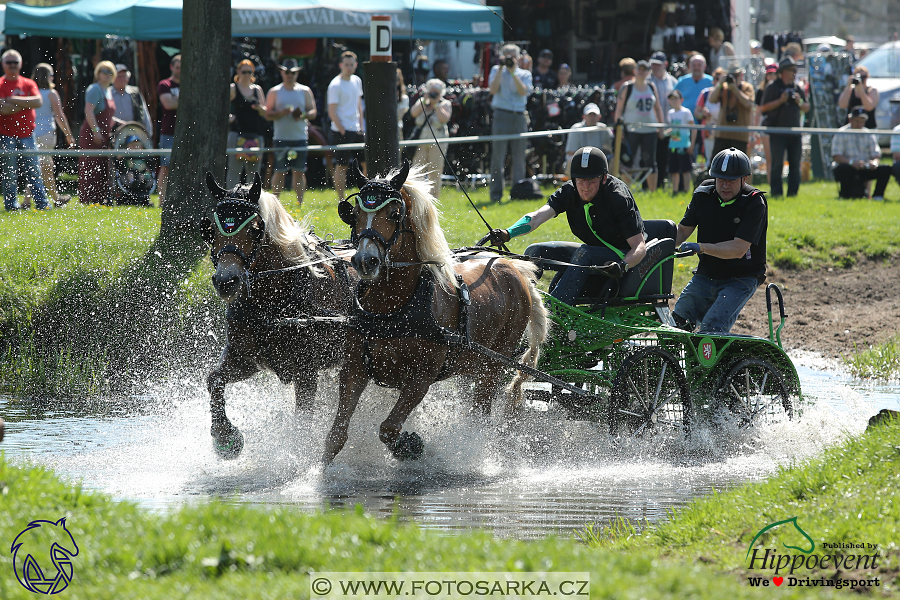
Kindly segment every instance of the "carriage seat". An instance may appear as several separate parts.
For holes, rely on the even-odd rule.
[[[611,303],[656,301],[672,297],[671,292],[674,264],[672,257],[675,251],[676,224],[670,220],[645,220],[644,224],[647,237],[647,252],[645,258],[636,266],[628,271],[613,289],[609,299]],[[530,245],[525,251],[526,255],[568,262],[581,243],[554,241]],[[605,276],[596,275],[588,278],[582,296],[593,301],[603,295],[609,280]],[[552,287],[558,279],[554,279]]]

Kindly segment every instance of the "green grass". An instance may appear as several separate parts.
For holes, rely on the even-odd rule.
[[[336,511],[311,515],[284,505],[262,508],[212,501],[159,514],[60,482],[53,474],[41,468],[13,467],[0,455],[0,540],[11,541],[31,520],[67,518],[67,527],[81,550],[75,560],[75,578],[65,593],[67,598],[307,598],[310,572],[330,571],[482,571],[543,571],[590,572],[592,598],[772,598],[773,590],[749,587],[746,576],[765,573],[748,571],[745,552],[757,532],[768,524],[795,516],[820,549],[822,543],[868,542],[881,545],[879,568],[844,574],[840,577],[880,577],[877,597],[898,590],[900,514],[896,507],[900,488],[900,422],[896,421],[825,452],[824,456],[784,470],[766,481],[747,485],[696,501],[657,526],[640,529],[621,519],[606,529],[588,528],[580,534],[585,543],[557,538],[528,542],[500,541],[481,531],[450,535],[361,514]],[[0,597],[7,599],[33,597],[12,578],[12,555],[0,552]],[[779,588],[778,597],[837,597],[842,591],[796,588]],[[762,540],[767,549],[798,543],[785,529],[775,529]]]
[[[727,492],[697,500],[659,525],[647,527],[641,533],[633,524],[620,520],[603,529],[587,528],[581,535],[593,548],[626,552],[640,551],[660,554],[675,560],[701,560],[719,570],[742,574],[748,570],[747,551],[756,534],[768,524],[796,516],[798,525],[812,537],[818,548],[824,543],[868,542],[879,544],[883,551],[880,569],[883,585],[892,583],[895,594],[900,584],[900,547],[897,542],[900,531],[900,444],[900,419],[877,427],[862,436],[825,451],[823,456],[781,471],[763,482],[745,485]],[[789,528],[773,529],[765,538],[765,547],[784,550],[782,544],[796,545],[799,536]],[[808,573],[813,576],[830,576],[834,570]],[[860,573],[843,573],[843,577],[864,576]]]
[[[0,356],[8,358],[0,368],[0,388],[18,394],[65,393],[68,382],[87,377],[86,387],[101,385],[115,365],[109,365],[106,348],[88,348],[82,343],[54,340],[52,349],[42,347],[46,332],[39,332],[36,338],[28,333],[39,327],[36,318],[54,331],[75,331],[102,311],[117,309],[102,303],[114,294],[117,281],[146,251],[158,235],[160,212],[158,208],[83,206],[74,201],[66,208],[48,211],[0,212]],[[900,239],[896,235],[896,223],[900,221],[900,189],[893,181],[887,191],[888,202],[838,201],[834,182],[802,184],[797,198],[769,201],[768,262],[777,268],[800,269],[823,266],[849,267],[859,260],[886,260],[900,255]],[[208,259],[172,292],[172,306],[160,307],[195,337],[185,341],[212,340],[207,333],[222,334],[222,308],[209,285],[210,267]],[[452,247],[474,244],[488,229],[461,191],[444,187],[441,200],[442,225]],[[346,238],[349,228],[337,218],[335,196],[332,190],[310,190],[300,211],[293,193],[281,196],[286,207],[297,217],[308,215],[318,234]],[[506,227],[543,204],[544,200],[489,203],[486,187],[471,191],[471,198],[491,227]],[[643,218],[680,220],[689,198],[661,192],[636,195]],[[564,216],[546,223],[538,232],[511,240],[510,249],[518,253],[534,241],[573,239]],[[688,282],[696,257],[677,261],[673,289],[681,289]]]
[[[862,350],[855,348],[855,353],[842,357],[845,364],[853,375],[860,378],[870,378],[882,380],[900,379],[900,336],[896,336],[883,344]]]

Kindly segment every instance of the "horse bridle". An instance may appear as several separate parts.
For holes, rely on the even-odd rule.
[[[256,218],[260,219],[260,229],[264,231],[265,223],[259,216],[257,205],[240,198],[226,198],[218,203],[213,212],[213,222],[222,236],[229,237],[236,235]],[[217,269],[220,258],[228,253],[240,258],[244,266],[241,275],[242,282],[247,290],[248,297],[252,297],[252,276],[250,272],[258,257],[261,244],[251,237],[252,241],[251,253],[248,255],[234,244],[227,244],[215,252],[210,251],[210,256],[213,266]],[[224,224],[219,215],[220,209],[226,207],[231,208],[241,216],[241,223],[226,219]]]
[[[416,263],[390,263],[390,250],[404,233],[414,234],[413,230],[408,227],[408,211],[406,203],[399,191],[394,189],[388,182],[377,181],[371,180],[362,187],[358,193],[350,195],[346,200],[342,200],[339,204],[338,210],[340,218],[351,227],[351,243],[355,248],[364,239],[368,238],[381,244],[385,251],[386,266],[410,266],[414,264],[431,264],[426,262]],[[373,228],[369,227],[357,233],[356,228],[357,219],[351,201],[354,197],[357,201],[356,206],[366,212],[373,213],[379,211],[391,202],[398,202],[401,208],[398,215],[390,220],[395,221],[395,230],[389,239],[385,239],[383,235]]]

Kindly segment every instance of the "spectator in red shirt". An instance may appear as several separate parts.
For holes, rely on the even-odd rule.
[[[181,61],[181,54],[173,56],[170,62],[171,77],[160,81],[158,85],[158,94],[161,106],[160,119],[160,135],[159,148],[172,149],[174,140],[174,134],[179,98]],[[160,205],[164,201],[167,183],[167,175],[169,170],[170,156],[163,156],[161,160],[159,172],[158,191]]]
[[[36,82],[19,74],[22,64],[22,56],[16,50],[7,50],[1,57],[4,75],[0,79],[0,149],[9,152],[20,150],[34,150],[35,109],[42,107],[42,100]],[[17,168],[18,160],[22,162],[37,208],[44,209],[49,207],[37,155],[21,156],[7,154],[2,157],[2,189],[6,211],[12,211],[21,208],[17,196]]]

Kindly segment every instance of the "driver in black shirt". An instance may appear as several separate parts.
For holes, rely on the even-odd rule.
[[[624,182],[608,173],[608,163],[603,151],[594,147],[584,147],[576,150],[570,165],[572,180],[558,189],[541,208],[524,216],[508,229],[494,229],[489,236],[493,244],[506,243],[513,237],[532,232],[545,222],[565,212],[573,234],[583,242],[568,261],[577,265],[603,265],[610,277],[621,278],[628,268],[636,266],[646,255],[644,224],[629,188]],[[591,270],[570,267],[560,274],[550,295],[570,305],[579,297]],[[526,254],[535,254],[530,247]]]
[[[695,274],[680,296],[674,308],[673,316],[678,326],[691,331],[697,326],[702,333],[728,333],[745,305],[765,278],[766,264],[767,201],[762,192],[745,183],[751,172],[750,161],[746,154],[733,147],[719,152],[712,160],[709,175],[715,179],[705,180],[696,190],[682,220],[677,227],[676,242],[682,252],[689,251],[699,254],[699,265]],[[697,228],[697,242],[685,242]]]

